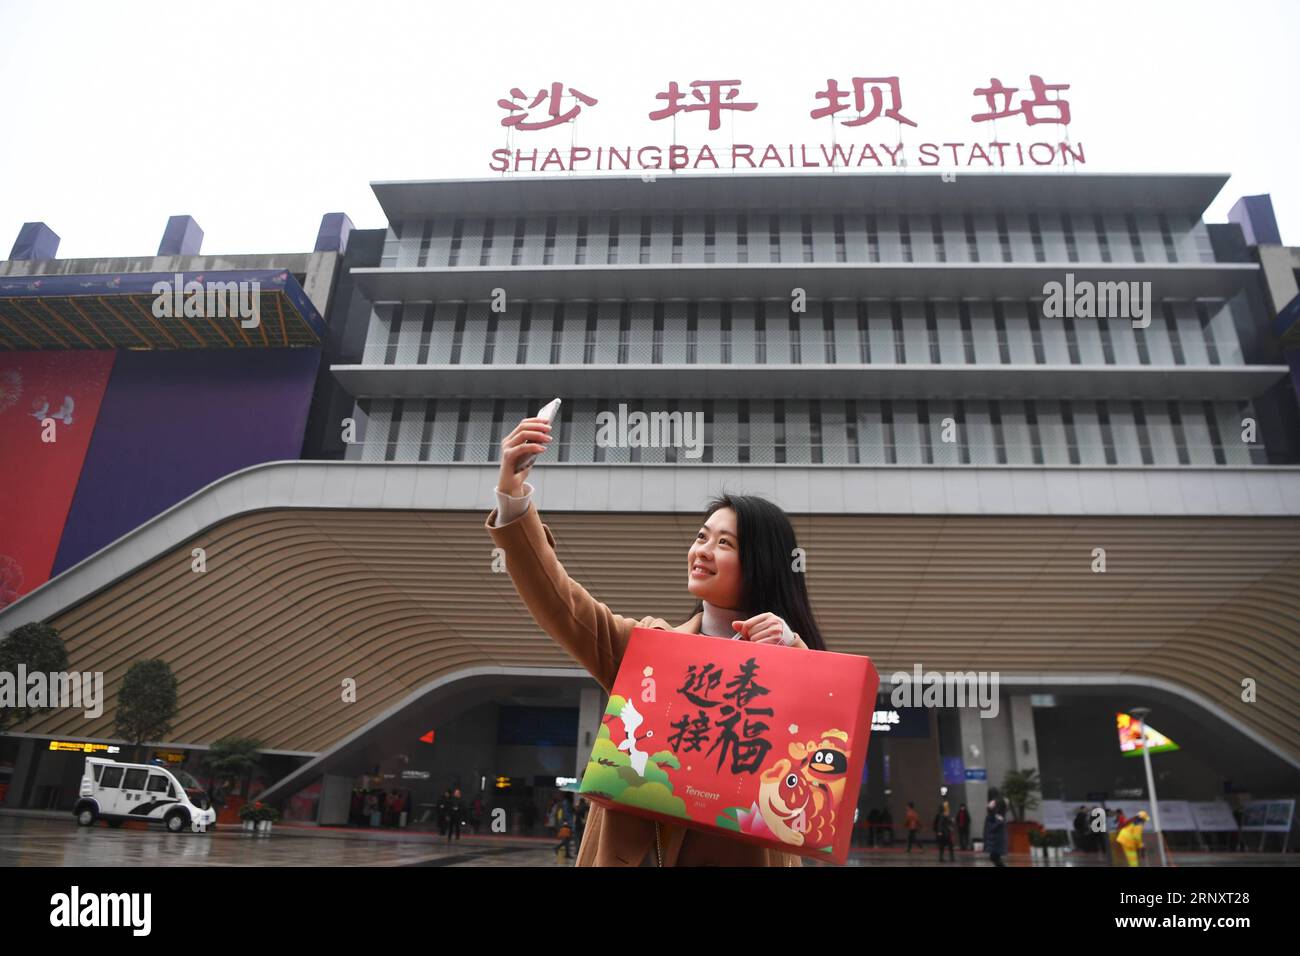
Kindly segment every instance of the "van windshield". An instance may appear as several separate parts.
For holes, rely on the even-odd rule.
[[[186,771],[179,769],[170,769],[170,773],[174,776],[183,788],[187,790],[200,790],[202,789],[196,779]]]

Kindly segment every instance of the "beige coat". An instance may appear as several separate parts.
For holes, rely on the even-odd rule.
[[[534,504],[524,514],[504,526],[496,527],[497,509],[491,511],[485,525],[496,546],[503,550],[507,569],[518,592],[537,624],[583,666],[609,695],[633,628],[646,627],[699,635],[702,613],[674,628],[662,619],[648,616],[638,620],[617,615],[568,576],[556,554],[554,535],[540,518]],[[624,866],[657,865],[661,853],[663,866],[717,865],[724,866],[802,866],[801,857],[671,824],[661,824],[592,803],[577,860],[577,866]]]

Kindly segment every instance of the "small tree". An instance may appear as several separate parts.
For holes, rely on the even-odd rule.
[[[1002,787],[1002,795],[1006,799],[1015,821],[1023,821],[1027,811],[1037,808],[1040,803],[1036,795],[1041,791],[1041,786],[1036,768],[1023,771],[1011,771],[1006,774]]]
[[[0,639],[0,673],[7,673],[16,686],[20,665],[25,666],[26,673],[45,672],[67,672],[68,659],[65,647],[57,629],[43,622],[32,622],[16,628]],[[0,733],[37,715],[51,707],[11,706],[0,706]]]
[[[143,744],[148,740],[163,740],[171,728],[171,722],[178,710],[177,681],[168,664],[160,659],[136,661],[127,671],[118,694],[115,722],[116,732],[135,747],[136,761],[141,761]]]
[[[239,797],[244,798],[253,773],[260,763],[260,752],[261,742],[253,738],[231,736],[224,738],[213,743],[202,761],[209,771],[214,781],[218,778],[232,777],[239,781]],[[209,796],[215,798],[215,794],[210,792]]]

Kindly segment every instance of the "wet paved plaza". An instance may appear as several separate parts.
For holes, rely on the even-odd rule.
[[[111,828],[103,824],[83,829],[69,815],[0,812],[0,867],[37,866],[270,866],[349,867],[353,866],[496,867],[572,867],[573,860],[561,861],[553,851],[554,841],[545,838],[479,834],[466,836],[451,845],[435,831],[356,830],[279,824],[270,835],[251,834],[233,826],[202,834],[172,834],[160,829]],[[955,862],[939,863],[933,846],[907,853],[903,848],[855,849],[848,865],[868,867],[990,867],[986,855],[958,851]],[[1300,854],[1175,852],[1173,861],[1179,866],[1300,866]],[[1106,862],[1097,854],[1068,854],[1060,861],[1045,862],[1014,856],[1008,859],[1009,866],[1103,866]],[[805,860],[805,866],[831,865]]]

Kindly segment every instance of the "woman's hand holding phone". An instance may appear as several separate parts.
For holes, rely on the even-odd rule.
[[[532,462],[551,442],[551,422],[543,417],[523,418],[512,432],[503,440],[500,473],[497,487],[502,492],[518,498],[522,493],[524,482],[531,470]]]

